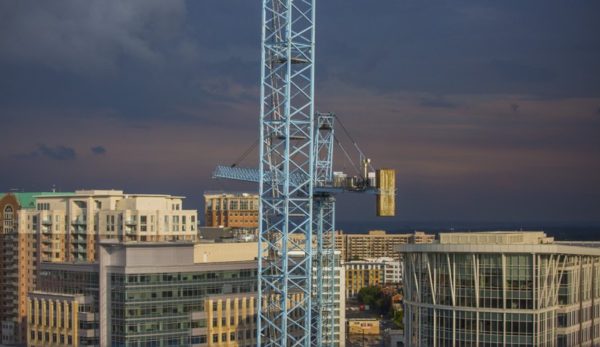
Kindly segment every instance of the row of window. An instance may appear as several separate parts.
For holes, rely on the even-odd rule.
[[[35,343],[39,343],[42,342],[56,344],[58,343],[72,345],[73,343],[73,339],[72,335],[59,334],[55,333],[50,334],[49,332],[42,333],[41,331],[30,331],[30,340]]]

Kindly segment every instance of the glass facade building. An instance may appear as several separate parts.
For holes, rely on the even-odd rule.
[[[99,267],[97,263],[41,263],[38,272],[37,291],[29,293],[28,330],[28,345],[33,346],[44,346],[48,345],[61,346],[100,346],[99,333]],[[64,320],[54,319],[48,320],[49,312],[52,312],[52,317],[67,315],[73,323],[68,323]]]
[[[112,346],[250,346],[255,344],[255,298],[257,290],[257,280],[256,243],[200,244],[174,243],[102,243],[100,259],[100,288],[106,288],[100,291],[101,343]],[[239,254],[251,254],[245,258]]]
[[[405,278],[404,286],[405,330],[406,346],[597,346],[600,342],[600,248],[593,244],[568,244],[556,243],[541,232],[497,232],[493,233],[465,233],[441,234],[439,242],[428,245],[406,245],[398,248],[404,256]]]
[[[110,300],[110,346],[174,346],[207,345],[209,337],[219,343],[229,343],[229,333],[224,339],[220,336],[208,336],[208,332],[201,329],[207,327],[205,300],[214,295],[256,293],[256,269],[216,270],[204,271],[200,269],[196,271],[159,273],[126,273],[110,272]],[[192,328],[200,328],[196,334],[191,334]],[[229,317],[226,317],[225,325],[229,324]]]
[[[257,303],[257,243],[135,242],[125,243],[105,241],[101,244],[98,263],[42,263],[39,272],[38,291],[29,294],[28,335],[31,346],[189,346],[200,347],[217,346],[248,347],[256,345]],[[343,281],[341,267],[336,263],[334,277],[328,271],[324,271],[325,283],[335,285],[333,315],[326,323],[326,337],[341,341],[334,344],[343,346]]]

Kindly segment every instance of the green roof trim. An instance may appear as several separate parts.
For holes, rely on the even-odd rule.
[[[65,195],[75,195],[71,192],[17,192],[11,193],[13,192],[9,193],[10,194],[14,195],[18,201],[21,209],[35,209],[36,207],[35,205],[36,197],[42,196]],[[7,195],[7,194],[0,195],[0,199]]]

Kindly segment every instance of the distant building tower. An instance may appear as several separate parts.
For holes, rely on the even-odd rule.
[[[399,245],[410,243],[431,243],[436,236],[417,231],[413,233],[401,234],[388,233],[383,230],[372,230],[365,234],[345,234],[341,232],[336,233],[336,249],[342,251],[342,256],[345,261],[362,260],[370,258],[390,257],[399,260],[399,254],[396,248]]]
[[[600,243],[555,242],[543,232],[479,232],[440,234],[439,241],[432,244],[409,244],[396,247],[404,257],[404,298],[405,346],[596,346],[600,345],[600,247]]]
[[[254,229],[258,228],[258,213],[259,203],[257,194],[241,193],[204,193],[205,205],[205,224],[209,227],[226,227],[235,228]]]

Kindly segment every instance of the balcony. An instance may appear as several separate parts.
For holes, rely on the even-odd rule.
[[[124,220],[125,225],[131,226],[133,225],[137,225],[137,218],[135,217],[131,217]]]
[[[84,237],[75,237],[72,239],[72,243],[79,244],[87,244],[87,239]]]
[[[41,224],[44,225],[49,226],[47,225],[52,225],[53,221],[52,223],[52,217],[50,216],[48,216],[41,219]]]
[[[72,224],[75,225],[87,225],[87,216],[83,215],[81,216],[79,216],[72,220]]]
[[[82,321],[87,321],[87,322],[91,321],[95,321],[98,317],[96,313],[90,312],[79,312],[79,320]]]
[[[99,336],[99,330],[97,329],[80,329],[79,332],[79,336],[82,337],[94,337]]]
[[[76,226],[76,227],[72,229],[71,233],[74,234],[79,235],[83,235],[87,234],[87,229],[84,227],[80,226]]]
[[[193,320],[197,320],[202,319],[207,317],[206,312],[192,312],[191,315],[191,319]]]

